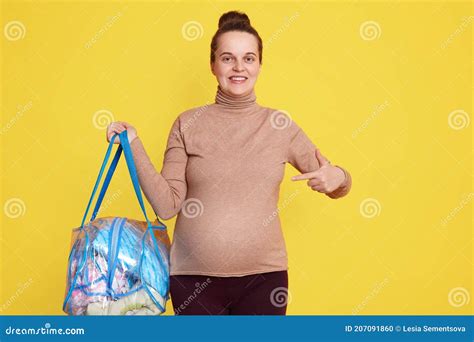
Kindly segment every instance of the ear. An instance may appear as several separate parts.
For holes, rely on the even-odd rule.
[[[210,66],[212,74],[215,75],[214,68],[214,62],[210,62]]]

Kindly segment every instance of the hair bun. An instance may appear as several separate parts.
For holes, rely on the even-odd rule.
[[[220,28],[230,22],[241,22],[246,24],[250,26],[250,20],[248,16],[245,13],[237,11],[229,11],[229,12],[222,14],[219,20],[218,27],[219,28]]]

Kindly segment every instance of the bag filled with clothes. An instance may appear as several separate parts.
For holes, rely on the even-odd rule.
[[[74,229],[68,263],[66,292],[62,310],[70,315],[159,315],[165,312],[166,303],[169,298],[169,257],[170,243],[166,226],[157,219],[152,223],[148,220],[126,130],[120,134],[120,143],[109,168],[90,220],[87,224],[84,224],[90,207],[110,156],[116,134],[112,137],[84,215],[80,227]],[[135,192],[146,221],[140,221],[123,217],[110,217],[96,218],[105,194],[123,150]]]

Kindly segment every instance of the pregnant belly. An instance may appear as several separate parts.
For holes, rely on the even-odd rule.
[[[241,273],[259,270],[281,268],[286,265],[286,250],[278,219],[264,226],[259,220],[241,216],[241,218],[221,220],[204,224],[194,218],[178,217],[171,248],[171,271],[192,271],[216,273]]]

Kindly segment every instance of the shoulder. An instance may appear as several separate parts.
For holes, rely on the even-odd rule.
[[[283,108],[267,107],[261,106],[261,108],[265,113],[265,118],[268,122],[269,126],[277,132],[286,133],[285,135],[288,135],[288,133],[293,133],[293,134],[297,132],[301,129],[298,124],[294,121],[294,117],[288,109]]]
[[[181,132],[185,129],[185,127],[190,125],[196,121],[207,109],[210,105],[202,105],[204,106],[199,106],[195,107],[185,110],[178,115],[174,120],[172,127],[173,130],[177,130]]]
[[[198,119],[201,115],[211,108],[213,104],[206,104],[204,105],[190,108],[180,113],[176,119],[176,121],[178,121],[181,126],[194,121]]]

